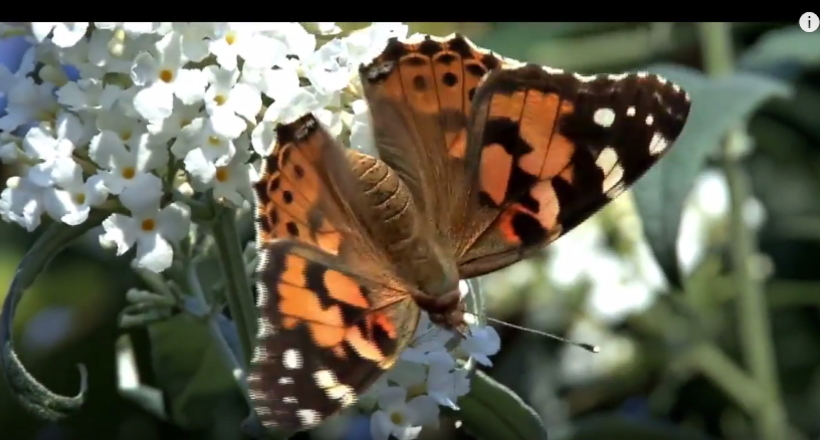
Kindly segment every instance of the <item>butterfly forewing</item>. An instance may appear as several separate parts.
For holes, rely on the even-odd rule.
[[[534,65],[493,70],[483,81],[474,98],[466,166],[473,174],[472,199],[476,204],[475,225],[479,233],[459,260],[462,276],[471,277],[495,270],[519,260],[532,250],[541,248],[572,229],[628,188],[656,162],[681,133],[690,108],[689,96],[677,86],[658,76],[644,73],[584,76]]]

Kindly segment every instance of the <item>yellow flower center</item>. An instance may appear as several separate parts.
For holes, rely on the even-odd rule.
[[[86,200],[86,195],[83,193],[79,193],[74,195],[74,199],[77,204],[84,204]]]
[[[131,130],[124,130],[119,133],[121,140],[126,141],[130,139],[133,133]]]
[[[213,146],[217,146],[221,144],[221,139],[217,136],[213,135],[208,137],[208,143]]]
[[[166,83],[169,83],[173,81],[174,77],[174,73],[171,71],[167,69],[163,69],[159,74],[159,79]]]
[[[223,95],[216,95],[214,98],[214,103],[215,101],[218,106],[224,105],[227,100],[227,98]]]
[[[133,178],[134,178],[136,173],[134,168],[132,167],[125,167],[122,171],[121,173],[122,177],[129,180]]]
[[[230,175],[229,170],[227,167],[223,166],[224,167],[218,167],[216,171],[216,175],[215,176],[216,180],[223,183],[228,180]]]
[[[226,40],[227,44],[232,45],[235,43],[236,39],[236,33],[232,31],[230,32],[228,32],[225,37],[225,42]]]
[[[391,422],[395,425],[400,425],[404,424],[405,420],[404,414],[398,411],[390,413],[390,418]]]
[[[154,230],[156,226],[154,219],[146,219],[141,222],[141,229],[146,232],[150,232]]]

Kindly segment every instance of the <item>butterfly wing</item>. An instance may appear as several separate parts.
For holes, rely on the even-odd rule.
[[[452,36],[441,39],[428,36],[415,36],[405,41],[392,38],[382,53],[369,64],[361,67],[360,75],[372,120],[376,147],[380,158],[396,171],[412,193],[418,209],[430,229],[438,231],[439,239],[453,249],[464,232],[460,224],[467,208],[465,188],[470,185],[464,165],[468,134],[468,121],[472,99],[480,80],[488,71],[500,67],[500,57],[480,52],[464,37]]]
[[[382,159],[401,174],[430,222],[455,255],[462,279],[481,275],[510,265],[568,232],[626,189],[652,165],[680,134],[690,107],[688,95],[677,86],[651,74],[634,74],[585,76],[507,59],[475,46],[465,38],[455,34],[446,38],[416,37],[404,42],[393,39],[374,61],[361,69],[361,77],[373,121],[376,146]]]
[[[257,204],[257,242],[260,254],[257,309],[259,314],[257,341],[249,369],[248,382],[254,409],[263,425],[293,431],[309,429],[341,409],[354,403],[358,395],[393,364],[415,330],[419,317],[419,311],[403,282],[392,275],[394,271],[378,245],[374,243],[367,226],[369,209],[358,190],[344,151],[311,114],[277,129],[278,143],[272,155],[266,158],[261,179],[255,185]]]
[[[479,276],[521,260],[531,251],[543,247],[571,230],[623,192],[659,160],[682,131],[690,109],[690,98],[680,87],[656,75],[644,73],[587,76],[529,64],[517,66],[503,66],[486,77],[474,96],[465,166],[470,174],[472,184],[467,188],[475,217],[470,234],[473,240],[459,258],[460,273],[465,277]]]

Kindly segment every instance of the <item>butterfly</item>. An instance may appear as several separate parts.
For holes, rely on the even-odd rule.
[[[396,362],[402,349],[410,343],[423,309],[433,323],[456,332],[464,331],[464,307],[458,287],[459,279],[476,277],[514,264],[565,234],[623,192],[658,160],[682,131],[690,109],[690,97],[680,87],[656,75],[644,73],[587,76],[504,58],[474,45],[465,37],[455,34],[442,39],[424,36],[390,40],[379,56],[360,68],[360,77],[370,113],[378,158],[341,146],[311,113],[276,128],[277,140],[271,154],[264,159],[262,177],[255,185],[257,242],[260,258],[257,283],[258,335],[248,375],[251,402],[262,425],[293,432],[308,429],[355,402],[358,396]]]

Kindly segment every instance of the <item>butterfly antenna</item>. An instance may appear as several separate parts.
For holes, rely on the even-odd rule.
[[[600,346],[573,341],[553,334],[517,325],[513,324],[490,317],[486,317],[487,320],[492,322],[512,328],[548,337],[561,342],[581,348],[592,353],[600,353]]]

